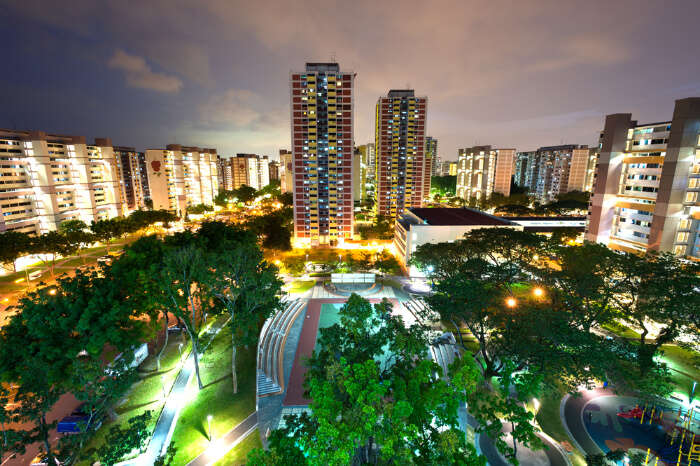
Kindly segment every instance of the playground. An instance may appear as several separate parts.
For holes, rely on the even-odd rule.
[[[633,397],[617,396],[605,393],[588,399],[580,410],[581,420],[586,432],[598,448],[604,452],[621,449],[627,451],[628,455],[638,453],[643,456],[645,465],[660,466],[700,466],[700,414],[697,406],[688,408],[672,400],[646,404]]]

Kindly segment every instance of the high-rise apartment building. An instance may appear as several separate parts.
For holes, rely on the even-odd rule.
[[[150,193],[148,187],[147,171],[144,152],[138,152],[135,148],[131,147],[115,146],[113,149],[118,170],[119,178],[120,196],[122,208],[122,213],[125,215],[132,211],[145,207],[145,199],[150,199]]]
[[[458,163],[454,161],[442,161],[439,163],[439,167],[437,171],[437,176],[456,176],[458,169]]]
[[[366,175],[366,179],[368,183],[374,183],[376,172],[376,154],[375,147],[374,143],[367,143],[369,144],[362,145],[358,147],[362,155],[361,161],[365,166]]]
[[[182,216],[186,213],[187,208],[200,204],[213,205],[213,200],[219,192],[218,178],[219,159],[215,149],[204,149],[196,147],[188,147],[175,144],[168,146],[164,149],[150,149],[146,151],[145,158],[150,195],[154,209],[164,209],[174,211],[177,215]]]
[[[353,201],[359,201],[364,199],[366,179],[366,167],[362,161],[363,155],[359,148],[355,148],[353,153],[352,168],[353,192]]]
[[[700,97],[677,100],[671,121],[639,125],[630,114],[612,114],[607,116],[601,138],[593,195],[590,203],[586,239],[606,244],[609,248],[632,252],[656,251],[669,252],[700,261]]]
[[[536,151],[529,151],[527,152],[517,152],[514,171],[514,183],[519,186],[525,188],[530,188],[536,178],[536,170],[537,164]]]
[[[94,145],[87,145],[85,137],[54,135],[39,131],[0,130],[0,232],[10,230],[41,234],[56,229],[63,221],[77,219],[89,224],[93,221],[114,217],[122,214],[118,172],[111,141],[107,139],[97,139]]]
[[[229,158],[227,161],[231,168],[232,189],[238,189],[240,186],[245,185],[252,187],[258,190],[269,184],[270,178],[269,160],[267,156],[261,156],[254,154],[243,154],[239,153],[234,157]]]
[[[379,98],[376,107],[375,143],[377,160],[376,175],[376,207],[377,213],[393,220],[402,214],[405,208],[422,207],[424,198],[429,195],[429,185],[425,185],[425,172],[430,170],[429,163],[426,167],[425,146],[426,116],[427,97],[416,97],[413,90],[390,90],[387,95]]]
[[[515,149],[493,149],[491,145],[477,146],[470,148],[459,149],[457,167],[457,196],[470,201],[476,201],[488,199],[494,192],[509,196],[515,158]]]
[[[542,147],[538,149],[536,155],[537,173],[533,183],[530,188],[540,202],[548,202],[554,200],[557,195],[571,191],[584,191],[589,167],[590,151],[587,146],[573,145],[560,145],[558,146]]]
[[[353,236],[352,158],[353,154],[353,72],[341,71],[338,63],[307,63],[304,71],[292,72],[290,78],[291,86],[292,148],[294,168],[294,233],[297,243],[313,245],[324,244],[333,245]]]
[[[429,176],[436,176],[438,164],[440,163],[438,156],[438,140],[430,136],[426,136],[426,150],[425,148],[426,159],[428,159],[430,164],[430,170],[428,170]]]
[[[269,166],[269,181],[276,180],[280,180],[280,163],[277,161],[269,161],[268,168]]]
[[[281,192],[293,192],[294,173],[293,166],[293,159],[292,152],[288,150],[282,149],[279,151],[280,165],[280,176]]]

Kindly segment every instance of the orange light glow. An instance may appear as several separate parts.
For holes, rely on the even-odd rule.
[[[511,308],[515,307],[517,303],[517,301],[513,298],[511,297],[506,300],[506,305]]]
[[[50,291],[49,289],[49,294],[53,296],[54,295],[56,295],[56,289],[51,289]]]
[[[24,278],[20,278],[18,279],[17,279],[13,282],[16,283],[20,283],[24,281]]]
[[[533,289],[533,292],[534,296],[539,297],[543,296],[544,295],[544,291],[542,288],[538,287],[537,287]]]

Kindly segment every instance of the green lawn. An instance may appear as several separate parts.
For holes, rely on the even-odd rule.
[[[676,391],[685,397],[689,396],[694,382],[700,382],[700,353],[674,345],[664,345],[662,348],[663,355],[659,358],[667,364],[671,371],[671,376],[676,387]],[[700,395],[700,391],[696,390],[695,399]]]
[[[168,392],[179,372],[180,351],[177,346],[184,341],[179,335],[171,336],[165,351],[161,359],[161,370],[156,369],[156,355],[150,355],[139,368],[139,379],[131,388],[124,402],[115,408],[118,418],[112,422],[105,422],[86,446],[85,451],[99,448],[104,442],[105,437],[111,426],[117,424],[124,426],[130,418],[137,416],[148,410],[153,410],[149,428],[154,428],[163,406],[163,385]],[[191,345],[187,342],[183,344],[182,353],[187,354]],[[92,463],[82,462],[84,466]]]
[[[311,289],[315,285],[316,281],[314,280],[295,280],[291,282],[287,291],[289,293],[304,293]]]
[[[256,448],[262,448],[259,431],[256,428],[253,432],[218,461],[212,465],[215,466],[234,466],[245,465],[247,456],[250,451]]]
[[[256,345],[251,345],[248,349],[239,348],[237,360],[239,390],[237,394],[233,394],[231,374],[231,334],[230,327],[226,326],[214,339],[211,345],[200,360],[200,367],[204,389],[197,391],[197,382],[195,376],[188,387],[188,392],[192,394],[192,398],[182,410],[173,434],[172,441],[177,448],[174,464],[185,464],[204,451],[209,444],[207,436],[207,415],[213,415],[212,426],[212,434],[215,439],[222,436],[242,421],[255,410],[255,385]]]

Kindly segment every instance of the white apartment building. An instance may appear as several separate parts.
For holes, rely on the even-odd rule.
[[[188,207],[200,204],[213,205],[213,201],[219,190],[218,181],[218,156],[215,149],[206,149],[176,145],[169,145],[164,149],[150,149],[146,151],[145,158],[150,195],[154,209],[164,209],[173,211],[179,216],[184,215]]]
[[[695,260],[700,260],[700,97],[676,100],[672,121],[644,124],[631,120],[632,114],[613,114],[607,116],[601,137],[594,190],[589,209],[586,239],[606,244],[610,248],[630,252],[643,252],[650,250],[669,252]]]
[[[459,149],[457,165],[457,196],[467,200],[478,200],[487,199],[495,192],[508,196],[510,195],[510,185],[515,163],[515,149],[494,149],[490,146],[476,146],[471,148]]]
[[[11,230],[40,234],[57,229],[64,220],[79,219],[89,224],[93,221],[114,217],[122,214],[118,172],[111,141],[107,139],[97,139],[94,145],[87,145],[85,137],[54,135],[39,131],[0,130],[0,232]]]

